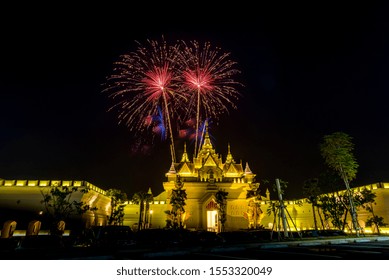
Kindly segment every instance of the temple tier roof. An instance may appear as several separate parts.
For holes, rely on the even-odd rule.
[[[222,157],[218,154],[216,152],[211,141],[208,130],[208,126],[207,122],[202,142],[198,154],[194,156],[193,161],[190,160],[186,148],[186,142],[184,145],[184,150],[180,162],[173,163],[166,175],[169,179],[169,181],[178,175],[188,181],[208,181],[209,178],[215,179],[215,181],[219,182],[235,180],[243,180],[252,182],[255,176],[255,175],[251,170],[247,162],[244,169],[242,163],[236,163],[232,154],[230,144],[228,144],[228,150],[225,162],[223,162]]]

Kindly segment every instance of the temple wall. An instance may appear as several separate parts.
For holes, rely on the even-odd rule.
[[[29,221],[35,219],[42,219],[41,215],[45,212],[44,206],[41,202],[44,194],[48,193],[53,186],[65,186],[83,188],[87,188],[89,192],[85,193],[78,191],[72,194],[71,200],[82,201],[89,205],[92,208],[97,206],[97,211],[88,211],[82,215],[81,219],[85,227],[89,227],[95,225],[105,225],[110,211],[110,201],[109,197],[105,196],[105,191],[85,181],[40,180],[4,180],[0,179],[0,210],[0,226],[7,220],[12,219],[18,222],[17,227],[25,229]],[[47,227],[43,222],[42,227]],[[74,215],[72,218],[75,219]]]
[[[93,207],[98,207],[97,211],[89,211],[82,216],[86,227],[97,225],[105,225],[110,212],[110,199],[105,195],[105,191],[85,181],[32,180],[0,180],[0,225],[7,220],[17,219],[17,214],[28,213],[27,218],[31,220],[36,219],[44,211],[42,202],[42,192],[48,192],[52,186],[57,184],[90,189],[86,194],[78,192],[71,197],[77,201],[83,201]],[[187,192],[186,208],[186,228],[207,230],[207,206],[213,199],[219,187],[229,193],[227,201],[227,220],[225,224],[225,230],[236,230],[248,228],[249,224],[245,214],[248,210],[248,200],[246,200],[246,190],[249,185],[245,183],[217,183],[213,186],[203,182],[184,182],[184,188]],[[299,201],[285,201],[287,221],[291,230],[314,229],[314,223],[312,206],[304,198]],[[148,222],[151,220],[151,228],[162,228],[166,226],[167,215],[165,211],[171,209],[168,192],[164,192],[154,197],[154,201],[149,205],[149,211],[146,215]],[[377,183],[353,189],[357,191],[365,187],[372,190],[376,195],[374,210],[375,214],[384,218],[384,222],[389,223],[389,183]],[[264,227],[270,229],[282,221],[274,219],[274,214],[268,215],[267,211],[271,201],[263,199],[260,206],[262,213],[258,221]],[[139,205],[128,203],[125,208],[124,224],[136,229],[139,217]],[[364,228],[365,232],[374,232],[374,229],[365,227],[366,220],[372,215],[360,207],[358,211],[358,222]],[[169,191],[174,186],[174,182],[164,182],[164,188]],[[323,228],[318,211],[316,212],[318,228]],[[384,233],[389,233],[389,227],[379,229]],[[18,229],[22,229],[23,223],[18,223]],[[349,215],[347,224],[351,225],[351,219]]]
[[[187,191],[188,197],[185,208],[189,217],[186,223],[186,228],[191,229],[199,229],[206,230],[206,211],[205,207],[217,190],[207,190],[206,184],[187,183],[183,186]],[[243,216],[248,209],[248,199],[246,201],[244,187],[240,188],[234,184],[224,185],[219,187],[229,192],[227,203],[227,220],[225,224],[225,230],[229,231],[234,230],[247,229],[249,224],[247,219]],[[287,219],[287,223],[290,230],[301,230],[314,229],[314,222],[312,205],[304,199],[294,201],[285,201],[285,214]],[[380,186],[375,184],[367,186],[376,194],[374,209],[375,214],[384,218],[384,222],[389,223],[389,188],[389,184]],[[282,220],[274,218],[274,213],[267,214],[271,202],[279,202],[263,200],[260,206],[262,213],[259,219],[259,224],[268,229],[276,229],[276,225],[282,225]],[[153,219],[160,221],[158,224],[153,222],[151,227],[164,227],[166,218],[165,210],[169,210],[171,207],[167,202],[161,211],[154,211]],[[372,215],[365,210],[361,208],[358,211],[358,218],[359,224],[363,227],[365,232],[371,232],[372,228],[365,228],[365,221]],[[131,210],[126,208],[126,217],[132,215],[133,223],[137,218],[138,208]],[[323,227],[320,217],[319,209],[315,208],[316,213],[317,227],[322,230]],[[384,228],[380,228],[381,232],[389,232],[389,227]],[[351,227],[351,217],[348,215],[348,223]],[[331,222],[324,227],[332,227]],[[366,187],[362,185],[359,189]],[[154,207],[157,205],[152,205],[149,207]]]

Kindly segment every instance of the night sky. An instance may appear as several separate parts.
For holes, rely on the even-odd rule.
[[[325,166],[318,146],[324,135],[342,131],[353,137],[356,161],[360,164],[354,186],[389,180],[389,133],[388,129],[389,59],[389,34],[388,5],[372,3],[345,6],[289,6],[229,7],[225,10],[209,9],[180,12],[164,12],[151,8],[98,7],[97,12],[87,10],[61,9],[50,12],[38,12],[9,10],[1,19],[0,73],[0,179],[44,179],[85,180],[103,189],[118,188],[129,194],[151,187],[155,195],[162,191],[162,181],[171,164],[170,152],[167,143],[158,144],[149,156],[132,155],[130,149],[130,131],[117,123],[116,115],[107,111],[112,103],[102,91],[102,86],[119,56],[137,49],[136,40],[144,43],[148,39],[159,40],[163,34],[167,41],[186,40],[208,41],[214,46],[231,53],[230,58],[236,61],[241,73],[237,79],[246,86],[241,90],[242,97],[236,104],[238,108],[221,117],[219,124],[210,128],[216,150],[225,160],[228,142],[235,160],[244,164],[248,162],[258,180],[279,178],[289,183],[285,196],[289,198],[300,197],[304,180],[318,176]],[[183,142],[177,140],[176,147],[178,157],[182,154]]]

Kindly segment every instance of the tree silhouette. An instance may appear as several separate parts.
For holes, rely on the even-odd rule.
[[[374,225],[377,230],[377,234],[380,235],[380,227],[383,227],[388,225],[388,224],[384,222],[384,218],[375,214],[374,211],[374,205],[376,205],[375,198],[376,198],[376,194],[366,188],[364,188],[361,192],[359,198],[360,196],[360,200],[359,203],[364,209],[370,213],[371,213],[372,217],[369,217],[366,221],[366,227],[370,227]]]
[[[316,214],[316,210],[315,208],[318,204],[318,196],[320,195],[321,191],[319,187],[318,186],[318,180],[317,178],[313,178],[305,181],[303,187],[303,194],[307,199],[308,202],[311,203],[312,207],[312,211],[314,220],[314,226],[315,230],[318,230],[317,223]]]
[[[226,210],[227,202],[228,192],[225,191],[221,189],[220,189],[216,192],[215,197],[219,212],[219,219],[221,226],[221,231],[224,232],[225,228],[225,223],[227,219],[227,215]]]
[[[359,237],[360,229],[358,224],[357,213],[354,205],[353,198],[350,188],[349,183],[356,177],[358,165],[353,155],[354,145],[352,142],[352,137],[345,133],[341,132],[336,132],[330,135],[326,135],[323,137],[323,141],[320,145],[320,149],[322,156],[329,167],[336,171],[343,181],[345,185],[349,202],[350,209],[352,220],[353,226],[357,236]]]
[[[138,227],[138,231],[144,227],[143,219],[145,218],[144,213],[147,208],[148,204],[153,200],[153,196],[151,192],[149,191],[150,192],[139,191],[133,195],[132,200],[134,203],[139,204],[139,212]]]
[[[72,200],[72,195],[78,192],[85,193],[89,192],[87,188],[83,188],[79,189],[78,187],[60,186],[58,184],[50,188],[51,189],[47,192],[40,191],[43,197],[41,201],[45,208],[45,214],[49,220],[50,226],[49,230],[51,235],[62,235],[63,233],[65,224],[72,215],[79,215],[80,217],[89,210],[93,211],[98,209],[95,207],[91,208],[89,205],[82,201]]]
[[[110,197],[111,199],[111,210],[110,215],[108,219],[108,223],[111,225],[122,225],[123,221],[124,213],[124,206],[125,208],[124,202],[127,201],[127,194],[118,189],[110,189],[106,191],[106,195]]]

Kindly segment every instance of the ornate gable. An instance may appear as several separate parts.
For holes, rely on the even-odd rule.
[[[192,174],[192,171],[187,162],[185,162],[181,167],[179,170],[179,175],[187,175]]]
[[[242,162],[238,163],[234,160],[231,150],[230,144],[228,142],[228,152],[224,163],[220,154],[217,154],[212,144],[208,130],[208,123],[206,122],[203,140],[200,144],[198,153],[193,156],[193,161],[190,161],[186,147],[186,143],[184,143],[184,150],[180,162],[172,163],[170,170],[166,174],[169,182],[173,182],[178,175],[185,177],[185,182],[206,182],[211,183],[224,182],[235,183],[237,182],[242,183],[244,182],[249,183],[253,182],[256,175],[253,174],[248,164],[243,168]]]
[[[209,155],[203,165],[204,166],[217,166],[217,164],[212,156],[210,154],[210,157]]]
[[[241,171],[238,164],[229,164],[225,170],[224,172],[224,176],[227,177],[231,178],[232,177],[240,177],[241,175]]]

